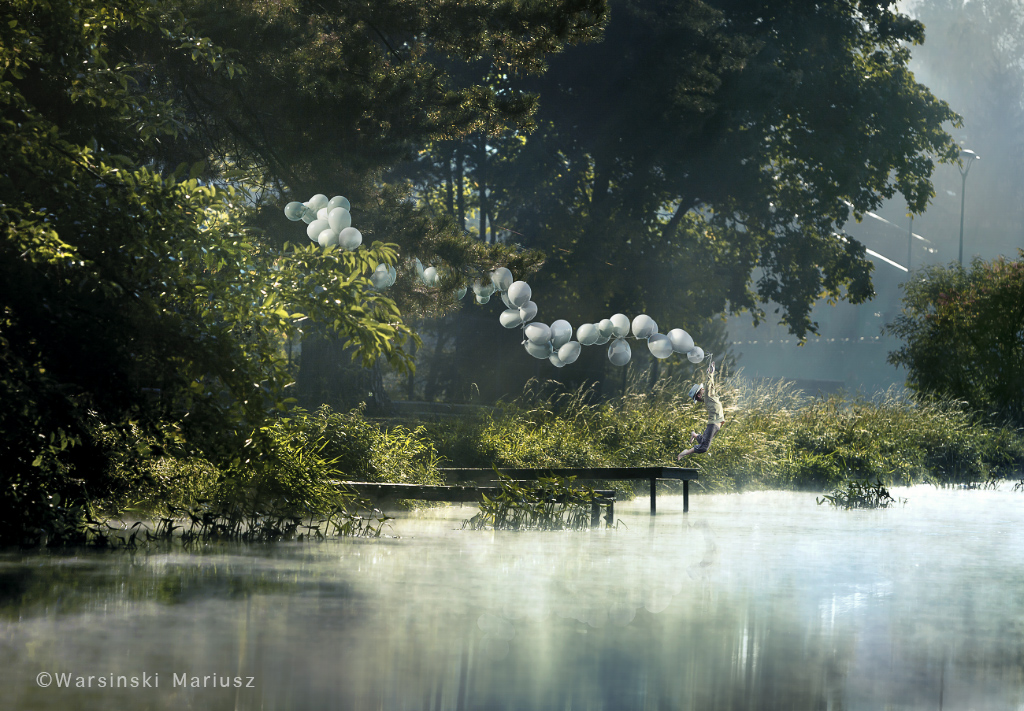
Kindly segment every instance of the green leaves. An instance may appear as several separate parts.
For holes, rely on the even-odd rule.
[[[1007,418],[1016,423],[1024,421],[1024,257],[1023,250],[1016,260],[999,259],[989,263],[976,258],[968,272],[956,265],[927,267],[912,274],[912,278],[904,284],[903,311],[897,319],[886,327],[887,332],[902,338],[905,344],[887,357],[890,363],[908,368],[908,386],[923,395],[961,399],[984,418]]]
[[[384,357],[401,369],[412,367],[403,348],[413,337],[393,300],[372,289],[368,276],[379,262],[396,263],[395,245],[377,243],[356,253],[320,250],[314,246],[282,249],[260,243],[250,224],[254,210],[235,186],[207,179],[216,167],[205,158],[162,163],[156,139],[175,135],[183,117],[180,106],[163,96],[160,80],[139,84],[141,68],[131,42],[162,35],[155,29],[173,20],[145,2],[111,7],[84,2],[48,4],[23,0],[0,6],[0,61],[5,62],[0,110],[0,384],[0,458],[5,464],[0,484],[0,520],[26,522],[27,532],[44,528],[48,519],[24,518],[52,492],[73,503],[102,492],[119,455],[116,444],[97,436],[100,427],[138,428],[153,440],[131,456],[144,457],[159,446],[219,463],[252,460],[244,434],[259,431],[268,416],[289,406],[286,389],[294,380],[284,346],[299,339],[299,322],[316,321],[327,333],[350,342],[364,363]],[[199,43],[196,60],[222,71],[224,58],[208,40]],[[24,531],[13,524],[0,539],[19,541]],[[36,79],[20,84],[20,71]]]

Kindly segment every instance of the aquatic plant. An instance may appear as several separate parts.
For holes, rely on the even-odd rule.
[[[873,508],[888,508],[898,503],[905,504],[907,499],[893,498],[887,488],[877,479],[873,481],[866,479],[851,479],[842,482],[822,497],[817,498],[818,506],[826,502],[833,506],[844,509]]]
[[[496,472],[498,480],[498,492],[493,498],[484,495],[478,513],[464,522],[463,528],[503,530],[574,530],[585,529],[590,526],[592,507],[598,496],[592,488],[574,486],[575,477],[541,477],[535,482],[516,481],[507,475]]]

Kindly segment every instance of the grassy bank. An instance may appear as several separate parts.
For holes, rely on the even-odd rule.
[[[333,484],[340,479],[402,483],[442,483],[438,468],[446,465],[560,467],[679,465],[675,455],[689,445],[689,433],[704,428],[703,409],[684,398],[685,383],[664,379],[652,391],[631,393],[609,402],[596,402],[586,390],[561,394],[546,384],[535,384],[516,401],[472,416],[417,423],[385,423],[368,420],[360,411],[337,413],[327,408],[282,419],[262,434],[271,451],[230,471],[218,471],[203,461],[163,458],[112,475],[111,493],[98,503],[104,513],[191,521],[194,530],[230,534],[253,530],[264,540],[334,530],[345,533],[374,531],[365,505]],[[756,383],[743,378],[722,376],[721,387],[727,420],[708,455],[692,456],[682,464],[701,468],[697,491],[726,492],[755,489],[805,489],[825,492],[849,480],[868,479],[887,485],[929,482],[939,485],[959,485],[1021,478],[1024,464],[1024,432],[984,423],[956,403],[918,403],[893,391],[874,398],[810,397],[785,384]],[[629,493],[629,483],[616,487]]]
[[[710,455],[691,456],[682,465],[700,467],[702,489],[722,492],[749,489],[828,489],[847,479],[871,477],[887,484],[931,483],[952,485],[1020,476],[1024,462],[1024,431],[984,423],[957,403],[917,403],[893,390],[878,397],[811,397],[784,383],[753,382],[742,377],[721,377],[721,388],[727,421],[713,443]],[[685,398],[686,383],[663,379],[651,392],[635,392],[606,403],[594,403],[586,391],[542,397],[540,386],[484,417],[428,425],[425,432],[441,457],[462,466],[612,466],[677,465],[676,454],[689,446],[689,432],[703,432],[705,411]]]

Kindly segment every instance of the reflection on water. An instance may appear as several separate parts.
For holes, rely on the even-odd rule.
[[[771,492],[698,497],[684,516],[681,500],[660,496],[658,517],[650,519],[645,500],[615,507],[624,525],[615,531],[539,533],[461,531],[472,510],[454,508],[404,516],[393,522],[398,538],[259,547],[212,548],[196,554],[7,554],[0,557],[0,685],[6,709],[314,709],[391,710],[490,709],[1024,709],[1024,494],[1008,491],[944,491],[918,487],[898,493],[910,500],[904,509],[843,512],[816,505],[813,494]]]

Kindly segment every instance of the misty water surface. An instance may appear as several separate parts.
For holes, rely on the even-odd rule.
[[[690,514],[681,514],[681,499],[659,496],[659,514],[651,520],[645,499],[617,506],[618,529],[569,533],[497,533],[460,530],[474,508],[454,508],[403,515],[392,523],[394,538],[264,546],[211,547],[198,553],[5,554],[0,560],[0,679],[6,708],[19,709],[528,709],[1021,709],[1024,701],[1024,493],[1011,491],[952,491],[918,487],[893,492],[909,502],[890,510],[844,512],[817,505],[813,494],[772,492],[692,497]],[[116,688],[99,687],[101,676]]]

